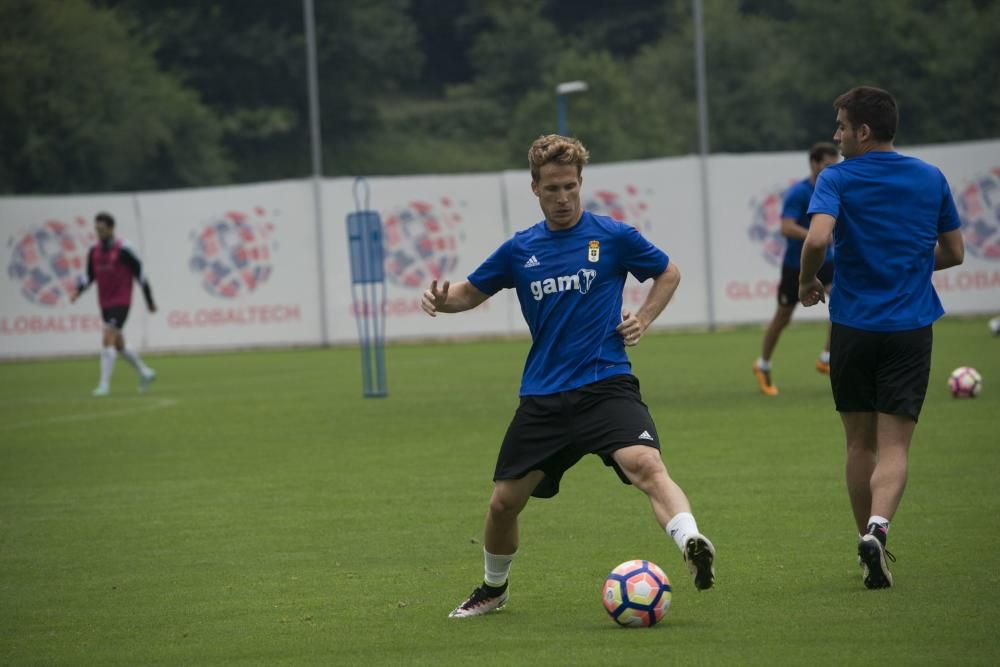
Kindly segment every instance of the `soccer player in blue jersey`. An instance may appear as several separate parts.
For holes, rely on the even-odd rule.
[[[894,151],[893,143],[898,120],[897,104],[888,92],[874,87],[855,87],[836,99],[836,140],[846,160],[821,172],[808,211],[813,217],[803,248],[799,295],[804,307],[824,301],[824,288],[817,276],[832,234],[838,271],[830,297],[831,341],[831,388],[846,434],[846,484],[859,536],[858,553],[864,567],[863,584],[872,589],[892,587],[893,580],[885,559],[896,560],[885,548],[890,521],[896,512],[906,485],[909,447],[927,389],[931,362],[932,323],[945,313],[931,281],[932,272],[961,264],[964,258],[960,221],[947,181],[937,167]]]
[[[799,301],[798,292],[801,249],[809,227],[808,205],[818,176],[823,169],[839,160],[839,151],[833,143],[821,142],[814,145],[809,152],[810,176],[792,185],[784,195],[781,217],[781,231],[787,240],[777,298],[778,304],[774,315],[764,334],[761,355],[752,367],[761,392],[769,396],[778,395],[778,390],[771,378],[771,357],[781,334],[791,321],[792,315]],[[818,275],[828,291],[833,279],[833,256],[831,247]],[[816,364],[816,369],[822,373],[829,374],[829,335]]]
[[[626,483],[633,484],[648,496],[656,520],[677,544],[700,591],[714,585],[714,545],[700,533],[685,493],[669,476],[661,458],[659,437],[634,377],[624,347],[636,345],[673,296],[681,275],[669,257],[629,225],[581,209],[582,168],[589,154],[578,140],[557,135],[539,136],[528,151],[533,193],[537,196],[545,219],[508,239],[464,281],[454,284],[432,282],[422,299],[422,307],[430,316],[473,309],[503,288],[515,288],[532,340],[521,382],[520,403],[500,448],[484,531],[485,581],[449,615],[453,617],[478,616],[502,607],[508,600],[508,576],[518,544],[518,516],[531,496],[547,498],[557,495],[562,475],[586,454],[597,454]],[[628,272],[641,281],[652,279],[652,286],[644,303],[634,314],[623,309],[623,289]]]

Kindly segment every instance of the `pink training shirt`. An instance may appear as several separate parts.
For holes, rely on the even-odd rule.
[[[91,256],[94,278],[97,283],[99,304],[102,309],[118,306],[127,306],[131,305],[133,272],[121,259],[123,245],[121,240],[115,239],[106,249],[100,242],[91,249]]]

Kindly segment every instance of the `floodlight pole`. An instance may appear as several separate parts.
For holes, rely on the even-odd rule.
[[[306,40],[311,152],[312,174],[312,184],[314,203],[317,265],[319,284],[320,343],[324,346],[328,345],[327,305],[324,261],[325,251],[323,232],[322,186],[322,144],[321,137],[316,38],[313,0],[303,0],[303,12]]]
[[[575,93],[584,92],[588,90],[588,84],[583,81],[578,80],[559,83],[555,88],[557,107],[557,121],[558,133],[562,136],[568,136],[569,129],[568,129],[566,96]]]
[[[703,234],[707,299],[707,311],[709,331],[716,328],[715,316],[715,305],[711,245],[711,223],[708,169],[709,147],[709,128],[707,106],[705,53],[704,46],[703,13],[702,0],[692,0],[695,44],[696,80],[698,112],[700,167],[700,176],[702,199]]]

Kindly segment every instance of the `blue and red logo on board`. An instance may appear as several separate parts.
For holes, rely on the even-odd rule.
[[[245,296],[255,291],[269,279],[273,271],[273,256],[278,244],[273,238],[275,226],[271,216],[263,207],[254,207],[250,212],[229,211],[203,224],[201,228],[191,234],[193,246],[189,267],[200,278],[202,287],[212,296],[229,299]]]
[[[977,176],[957,193],[956,202],[962,222],[961,229],[965,245],[971,254],[977,257],[994,261],[1000,261],[1000,167],[996,167],[983,175]]]
[[[646,200],[651,193],[650,191],[642,192],[634,185],[628,184],[622,193],[606,189],[597,189],[584,200],[584,208],[594,214],[613,218],[631,225],[643,233],[649,232],[652,228],[652,222],[649,216],[649,206]]]
[[[89,247],[96,242],[96,235],[85,219],[78,216],[71,222],[50,220],[10,237],[8,243],[11,253],[7,269],[8,276],[19,284],[21,295],[31,303],[49,307],[67,303],[69,295],[75,290],[77,279],[86,273],[86,260]]]
[[[759,196],[751,199],[750,205],[752,216],[749,234],[750,241],[760,246],[761,254],[768,263],[774,266],[782,266],[787,243],[787,238],[781,233],[781,215],[784,197],[787,191],[797,181],[793,180],[784,185],[771,187]]]
[[[383,237],[386,272],[391,282],[402,287],[422,288],[434,280],[451,273],[458,265],[460,257],[459,248],[465,237],[463,230],[463,218],[458,209],[465,204],[458,204],[449,197],[443,196],[434,203],[423,201],[411,201],[392,210],[383,220]]]

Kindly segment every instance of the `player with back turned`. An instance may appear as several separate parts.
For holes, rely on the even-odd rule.
[[[110,381],[115,361],[119,352],[139,374],[139,389],[144,392],[156,377],[156,373],[143,362],[137,351],[126,345],[123,334],[123,328],[130,309],[134,279],[141,285],[148,310],[152,313],[156,312],[149,282],[143,274],[142,265],[137,254],[127,242],[114,236],[115,219],[108,213],[102,212],[95,215],[95,230],[99,241],[89,250],[87,264],[87,276],[78,281],[77,289],[70,295],[70,301],[75,302],[91,283],[97,282],[98,299],[104,325],[100,363],[100,378],[98,386],[93,392],[94,396],[107,396],[110,392]]]
[[[548,498],[558,494],[562,474],[587,454],[597,454],[626,484],[633,484],[647,495],[657,522],[677,544],[700,591],[714,585],[714,546],[698,529],[687,496],[668,474],[660,454],[660,439],[624,349],[635,344],[672,298],[681,275],[669,257],[629,225],[584,211],[581,204],[582,169],[589,155],[579,140],[549,134],[536,140],[528,151],[533,190],[545,219],[508,239],[464,281],[454,284],[432,282],[422,299],[422,307],[430,316],[473,309],[503,288],[514,288],[533,339],[522,376],[519,404],[499,451],[484,532],[484,581],[449,616],[458,617],[478,616],[502,607],[509,599],[508,576],[518,545],[518,516],[531,497]],[[644,303],[634,314],[623,309],[623,289],[628,272],[641,281],[652,279],[652,286]]]
[[[928,387],[932,346],[932,324],[945,313],[931,280],[932,272],[961,264],[964,258],[960,221],[947,181],[939,169],[920,160],[895,152],[893,145],[898,119],[897,102],[887,91],[871,87],[855,87],[834,100],[837,127],[834,137],[846,160],[821,172],[807,212],[813,217],[802,251],[799,297],[805,307],[825,300],[824,287],[817,276],[832,234],[835,243],[836,275],[830,297],[831,341],[831,388],[846,436],[846,477],[848,492],[859,536],[858,553],[864,567],[863,584],[874,589],[891,587],[894,582],[886,561],[895,559],[885,548],[890,526],[907,484],[909,447]]]

